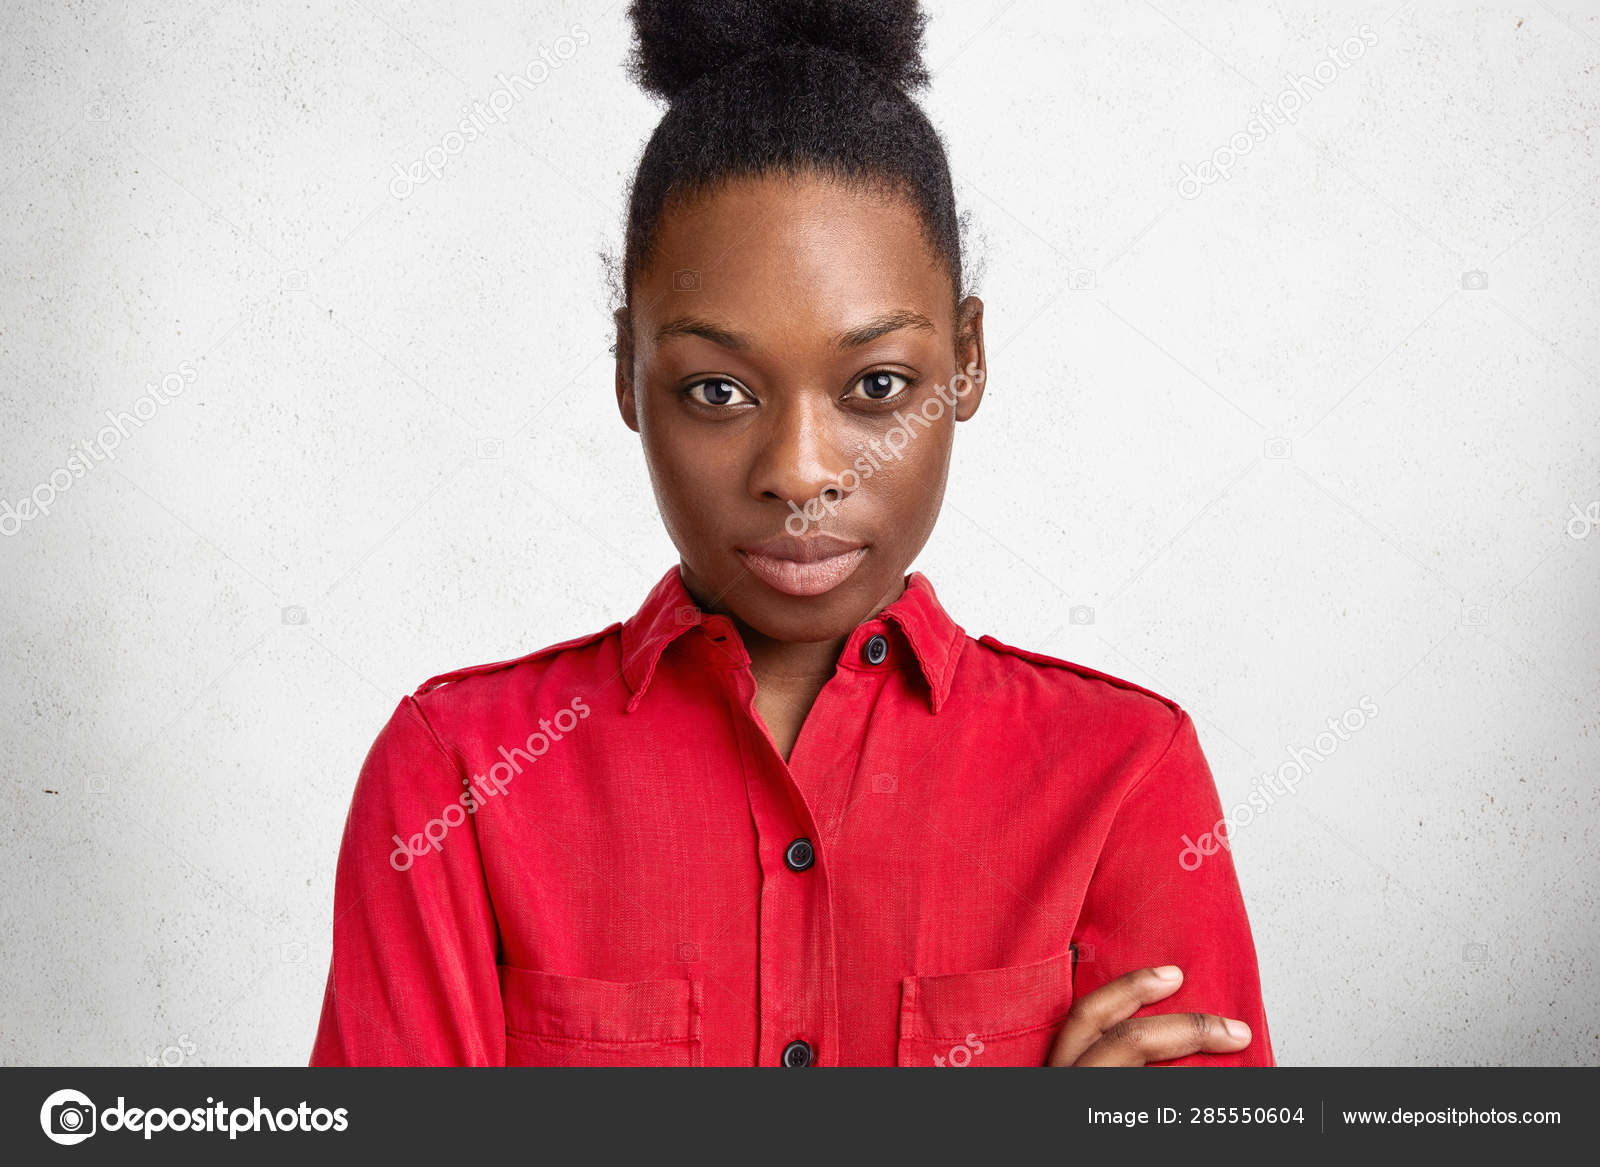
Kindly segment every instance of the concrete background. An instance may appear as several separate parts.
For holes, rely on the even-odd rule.
[[[982,411],[960,431],[945,516],[918,566],[965,628],[1113,672],[1173,696],[1194,714],[1226,807],[1366,697],[1380,711],[1234,837],[1277,1051],[1284,1064],[1594,1063],[1600,743],[1600,493],[1600,7],[1595,4],[1059,3],[932,3],[929,111],[948,138],[987,315],[991,386]],[[628,615],[675,557],[656,516],[639,449],[614,412],[603,253],[620,245],[625,180],[659,111],[624,79],[624,5],[333,0],[325,4],[6,5],[0,24],[0,419],[0,502],[55,495],[49,513],[7,522],[0,543],[5,890],[0,906],[0,1061],[12,1064],[304,1064],[327,970],[333,870],[343,817],[362,756],[397,699],[436,671],[519,654]],[[409,190],[395,176],[577,24],[589,37],[498,123]],[[1354,36],[1361,49],[1284,124],[1249,139],[1249,120]],[[69,461],[110,412],[140,410],[106,460]],[[1229,172],[1179,191],[1183,168],[1209,158]]]

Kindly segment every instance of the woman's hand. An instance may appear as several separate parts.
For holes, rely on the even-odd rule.
[[[1131,1018],[1139,1008],[1170,996],[1182,983],[1182,972],[1177,966],[1141,969],[1125,974],[1075,1001],[1056,1038],[1046,1066],[1142,1066],[1198,1053],[1232,1053],[1247,1047],[1251,1038],[1249,1027],[1241,1021],[1195,1011]]]

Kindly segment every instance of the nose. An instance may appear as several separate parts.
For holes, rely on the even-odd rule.
[[[804,508],[809,500],[836,501],[843,496],[837,478],[849,466],[849,459],[841,460],[837,442],[833,440],[825,414],[830,404],[802,399],[779,404],[771,412],[750,466],[747,489],[752,497],[764,501],[774,500]]]

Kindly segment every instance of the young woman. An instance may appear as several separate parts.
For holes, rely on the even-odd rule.
[[[1179,854],[1223,815],[1191,718],[1169,698],[1085,667],[964,633],[912,564],[940,511],[956,422],[973,417],[986,383],[981,300],[963,290],[959,225],[942,141],[907,92],[928,81],[919,57],[924,18],[913,1],[669,3],[635,2],[635,78],[669,103],[633,181],[616,324],[616,394],[623,422],[638,433],[663,519],[680,556],[628,619],[521,658],[436,676],[402,701],[372,747],[356,787],[338,862],[332,964],[312,1064],[607,1065],[865,1065],[1272,1064],[1253,945],[1229,852]]]

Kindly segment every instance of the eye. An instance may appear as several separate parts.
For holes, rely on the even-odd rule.
[[[697,403],[713,407],[723,407],[747,402],[754,403],[754,400],[746,390],[735,382],[725,378],[709,378],[690,385],[683,390],[684,394]],[[743,397],[743,402],[737,399]]]
[[[884,401],[900,395],[911,384],[910,379],[903,375],[883,370],[865,374],[858,379],[849,396],[872,401]],[[863,391],[859,395],[854,392],[855,388]]]

